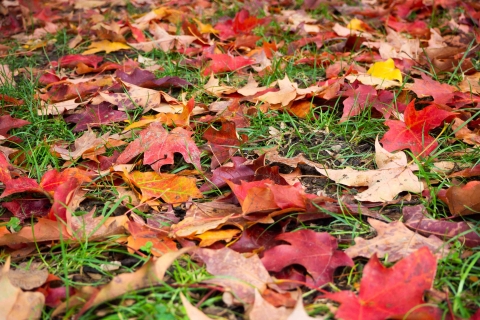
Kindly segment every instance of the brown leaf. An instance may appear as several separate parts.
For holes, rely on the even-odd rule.
[[[448,200],[448,204],[450,211],[453,215],[462,215],[475,214],[480,212],[480,181],[469,181],[466,185],[462,186],[454,186],[450,187],[447,191],[446,196]]]
[[[396,195],[402,191],[419,192],[423,191],[423,185],[419,179],[411,171],[417,169],[416,166],[408,166],[406,156],[404,152],[398,152],[392,155],[383,148],[376,139],[376,161],[379,169],[375,170],[366,170],[362,171],[356,170],[350,168],[338,170],[316,168],[317,171],[338,183],[350,186],[369,186],[368,190],[360,193],[354,198],[360,201],[384,202],[393,200]]]
[[[40,319],[45,301],[45,296],[39,292],[25,292],[21,289],[14,286],[9,278],[10,268],[10,257],[8,257],[2,268],[0,276],[0,289],[2,293],[0,312],[0,319],[10,320],[27,319]]]
[[[13,285],[24,290],[31,290],[39,287],[43,285],[46,281],[49,273],[47,269],[41,268],[41,264],[34,262],[28,266],[23,262],[17,269],[8,271],[8,277]]]
[[[360,256],[370,258],[375,254],[380,258],[388,256],[388,262],[394,262],[403,258],[414,252],[421,247],[426,246],[433,252],[437,252],[436,255],[438,259],[447,256],[449,252],[448,245],[438,238],[432,235],[428,238],[422,236],[410,230],[401,222],[397,221],[387,224],[374,219],[369,218],[368,222],[374,227],[377,232],[377,237],[367,240],[359,237],[355,238],[355,244],[344,251],[348,256],[352,258]]]
[[[180,297],[187,314],[188,319],[199,320],[211,320],[211,318],[206,315],[201,311],[190,303],[183,293],[180,293]]]

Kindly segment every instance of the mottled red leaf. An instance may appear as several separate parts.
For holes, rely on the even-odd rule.
[[[404,122],[399,120],[388,120],[384,122],[390,129],[381,140],[383,147],[390,152],[409,148],[415,156],[427,156],[436,148],[438,144],[433,137],[428,134],[429,131],[441,125],[443,121],[453,114],[453,113],[440,109],[433,104],[420,111],[415,111],[415,101],[411,101],[408,105],[404,113]]]
[[[27,192],[36,192],[41,193],[44,191],[39,186],[36,180],[26,177],[17,177],[19,178],[9,180],[5,182],[5,188],[3,192],[0,196],[0,199],[16,193]]]
[[[374,108],[379,112],[387,119],[391,116],[392,112],[396,110],[393,93],[386,90],[380,90],[377,94],[377,90],[371,86],[361,84],[355,89],[351,86],[342,94],[349,97],[343,101],[344,108],[341,122],[342,122],[353,116],[360,114],[365,108],[370,107]]]
[[[435,256],[425,247],[418,250],[389,268],[385,267],[379,260],[375,254],[364,268],[358,296],[354,292],[348,291],[327,294],[326,297],[342,304],[334,315],[338,318],[346,320],[355,319],[382,320],[387,318],[402,317],[417,307],[425,303],[423,299],[425,291],[431,289],[435,275],[437,262]]]
[[[56,189],[54,194],[52,207],[48,214],[48,218],[55,221],[59,220],[67,221],[67,217],[72,213],[69,210],[69,204],[73,199],[74,195],[78,190],[81,184],[79,180],[74,177],[72,177],[62,184]]]
[[[180,153],[186,162],[192,164],[199,169],[201,169],[200,158],[200,151],[190,136],[194,133],[179,127],[173,129],[170,133],[159,123],[153,122],[145,129],[139,133],[139,138],[129,144],[125,150],[120,155],[117,160],[117,163],[127,163],[140,154],[144,152],[144,163],[151,165],[153,169],[159,171],[163,165],[174,163],[174,153]]]
[[[281,232],[277,224],[270,227],[266,227],[259,224],[256,224],[243,231],[241,237],[229,247],[231,249],[241,253],[252,252],[260,249],[263,250],[267,250],[275,245],[276,242],[275,237]]]
[[[422,72],[421,75],[422,79],[414,79],[414,83],[409,89],[413,91],[420,98],[427,96],[432,96],[434,100],[432,101],[438,104],[446,104],[453,100],[454,96],[453,94],[456,88],[444,83],[442,84],[434,80]]]
[[[79,132],[88,129],[88,126],[92,127],[99,127],[102,125],[117,122],[123,121],[129,119],[126,113],[122,111],[118,111],[113,109],[113,105],[107,102],[103,102],[97,105],[88,105],[84,112],[67,116],[65,119],[66,122],[71,123],[76,123],[76,125],[72,131],[75,132]]]
[[[86,183],[92,181],[89,174],[85,171],[77,168],[67,168],[61,171],[51,170],[45,173],[42,177],[39,186],[44,190],[48,192],[53,192],[61,185],[67,182],[71,178],[75,178],[81,183]]]
[[[208,54],[205,56],[211,60],[203,72],[203,75],[209,75],[212,73],[216,74],[217,73],[235,71],[246,66],[251,65],[255,63],[254,59],[247,58],[240,56],[235,57],[229,54]]]
[[[333,274],[336,268],[343,266],[353,266],[353,261],[344,252],[337,250],[337,240],[332,236],[327,233],[318,233],[311,230],[300,230],[295,232],[279,234],[274,240],[288,242],[290,245],[278,245],[266,251],[263,256],[262,261],[267,270],[278,272],[289,265],[298,264],[304,266],[309,274],[307,278],[307,284],[317,287],[329,282],[333,282]]]
[[[435,235],[441,239],[448,239],[455,238],[469,247],[476,247],[480,245],[480,238],[474,226],[469,223],[463,221],[459,222],[454,222],[431,219],[425,216],[426,210],[423,205],[419,205],[415,206],[408,206],[403,208],[403,216],[405,220],[405,225],[412,229],[420,232],[426,235]]]
[[[152,244],[151,251],[150,251],[153,256],[159,257],[168,252],[178,251],[176,244],[173,240],[168,237],[168,233],[163,230],[155,230],[139,224],[133,221],[128,221],[127,226],[130,235],[127,239],[128,251],[131,253],[135,252],[135,250],[139,250],[149,242]]]
[[[428,24],[424,21],[420,20],[413,22],[404,22],[398,21],[395,17],[389,16],[387,20],[387,25],[391,28],[398,32],[406,32],[414,36],[425,36],[429,34],[429,28]]]

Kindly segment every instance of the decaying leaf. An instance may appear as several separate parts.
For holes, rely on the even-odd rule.
[[[376,148],[376,161],[378,169],[361,171],[349,168],[338,170],[315,168],[318,172],[339,183],[351,186],[369,186],[368,190],[361,192],[354,197],[359,201],[382,202],[391,201],[399,193],[403,191],[407,191],[419,193],[423,190],[423,185],[413,173],[417,169],[417,165],[408,165],[405,153],[399,152],[392,154],[382,148],[377,139],[375,144]]]
[[[420,248],[425,246],[429,248],[431,252],[435,253],[437,258],[441,258],[447,256],[449,252],[448,245],[434,235],[427,238],[406,228],[404,224],[399,221],[395,221],[388,224],[380,221],[369,218],[368,222],[374,227],[377,232],[377,236],[375,238],[368,240],[358,237],[354,239],[355,244],[344,251],[349,257],[354,258],[358,256],[369,258],[375,254],[380,258],[388,257],[388,262],[394,262],[404,258]]]

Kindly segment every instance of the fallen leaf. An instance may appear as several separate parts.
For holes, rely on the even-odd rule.
[[[393,151],[405,149],[410,149],[415,156],[420,156],[427,157],[438,145],[435,139],[428,134],[429,131],[439,126],[449,117],[453,115],[453,113],[439,109],[436,105],[431,105],[419,111],[415,111],[415,99],[407,105],[404,114],[404,122],[399,120],[388,120],[384,122],[390,129],[384,136],[381,141],[387,151]]]
[[[146,172],[134,171],[126,176],[135,186],[139,188],[142,193],[141,203],[148,200],[161,198],[168,203],[178,204],[187,201],[192,198],[202,198],[203,196],[201,192],[196,188],[195,179],[183,176],[172,174],[152,172]]]
[[[106,40],[101,40],[103,41],[94,42],[90,44],[88,48],[90,49],[83,52],[82,55],[88,55],[104,51],[108,54],[108,53],[117,51],[122,50],[127,50],[131,49],[131,47],[123,43],[119,42],[113,42]]]
[[[187,316],[189,319],[200,320],[211,320],[211,318],[205,315],[205,314],[190,303],[183,293],[180,293],[180,297],[183,305],[186,311]]]
[[[341,251],[337,250],[337,242],[335,238],[326,233],[317,233],[311,230],[301,230],[293,232],[280,234],[274,240],[290,243],[287,245],[278,245],[264,252],[263,257],[261,261],[267,270],[278,272],[289,265],[298,264],[305,267],[309,275],[307,278],[307,284],[316,287],[322,286],[324,284],[333,281],[333,274],[336,268],[343,266],[353,266],[353,262],[346,254]]]
[[[124,112],[118,111],[113,109],[113,106],[108,103],[102,103],[97,105],[88,105],[84,112],[72,115],[65,117],[65,122],[70,123],[76,123],[76,125],[72,131],[75,132],[85,131],[89,127],[99,127],[105,124],[107,124],[124,121],[128,119],[128,115]]]
[[[45,302],[45,298],[43,294],[38,292],[26,292],[12,284],[9,277],[10,269],[10,257],[7,257],[7,259],[1,270],[0,277],[0,287],[2,291],[2,305],[0,309],[0,318],[8,320],[27,319],[40,319]]]
[[[377,170],[355,170],[350,168],[338,170],[315,168],[318,172],[339,183],[351,186],[369,186],[367,190],[356,195],[354,198],[360,201],[381,202],[391,201],[399,193],[403,191],[407,191],[419,193],[423,190],[423,185],[419,179],[413,174],[413,170],[418,170],[416,165],[408,165],[405,153],[401,152],[394,154],[390,153],[380,145],[377,138],[375,143],[376,151],[376,161],[378,168]]]
[[[393,267],[387,268],[383,266],[375,254],[364,267],[358,296],[350,291],[344,291],[326,294],[325,297],[341,304],[335,313],[336,317],[347,320],[352,319],[358,319],[381,320],[393,317],[403,317],[420,305],[426,304],[423,298],[425,291],[431,289],[435,275],[437,262],[435,257],[428,248],[424,247],[396,263]]]
[[[368,221],[372,227],[374,227],[377,233],[376,237],[368,240],[358,237],[354,239],[355,244],[344,251],[351,259],[360,256],[370,258],[375,254],[380,258],[388,257],[388,262],[394,262],[404,258],[420,248],[426,246],[430,251],[435,253],[435,256],[439,259],[445,257],[449,254],[449,245],[433,235],[427,238],[409,230],[401,221],[395,221],[388,224],[374,219],[369,218]]]
[[[464,121],[459,118],[455,118],[452,125],[452,129],[455,135],[455,138],[460,139],[464,142],[468,144],[477,146],[480,145],[480,135],[476,132],[470,130],[467,126]]]
[[[210,63],[206,67],[203,72],[203,75],[207,76],[207,75],[220,73],[223,72],[227,72],[236,71],[246,66],[252,65],[255,61],[251,59],[240,56],[235,57],[229,54],[207,54],[205,57],[211,59]]]
[[[255,289],[255,299],[253,304],[249,308],[246,312],[246,314],[250,320],[258,320],[271,319],[286,320],[292,312],[292,310],[287,308],[283,306],[277,308],[262,298],[262,295]]]
[[[414,79],[414,84],[407,87],[411,90],[416,94],[418,98],[422,98],[428,96],[432,96],[435,103],[440,104],[446,104],[453,99],[453,92],[456,91],[456,88],[445,83],[442,84],[436,81],[429,77],[425,73],[421,73],[422,79]]]
[[[370,68],[367,72],[369,74],[376,78],[390,80],[396,80],[400,83],[404,82],[403,81],[401,71],[395,67],[395,62],[391,58],[383,62],[375,62]]]
[[[85,158],[85,154],[88,153],[99,154],[96,152],[105,153],[102,149],[108,141],[109,133],[107,133],[99,137],[92,131],[88,130],[79,138],[74,142],[74,146],[73,151],[63,147],[53,145],[51,149],[52,150],[60,155],[61,158],[65,160],[75,160],[81,157]]]
[[[480,181],[471,181],[466,184],[462,186],[452,186],[447,190],[446,195],[450,212],[455,216],[460,215],[476,214],[476,213],[480,212],[480,200],[478,196],[480,189]]]
[[[469,247],[473,248],[480,245],[480,237],[474,225],[464,221],[458,222],[442,221],[431,219],[426,216],[426,208],[422,205],[418,205],[414,206],[407,206],[403,208],[403,214],[405,221],[405,225],[411,229],[429,235],[434,235],[441,239],[450,239],[454,238]]]
[[[149,242],[153,245],[150,249],[150,253],[155,257],[159,257],[165,254],[165,253],[178,251],[176,244],[173,240],[169,238],[167,233],[163,230],[156,230],[149,228],[145,225],[141,225],[133,221],[128,221],[127,224],[128,231],[130,235],[127,239],[128,251],[133,254],[135,250],[139,250]]]
[[[227,292],[231,292],[235,298],[244,303],[250,304],[254,303],[256,290],[262,292],[267,289],[267,285],[274,282],[256,254],[248,258],[228,248],[223,248],[218,250],[206,249],[197,249],[195,253],[206,265],[207,272],[213,275],[213,278],[202,282],[215,284],[224,287]]]
[[[139,133],[139,138],[130,143],[117,159],[117,163],[122,164],[127,163],[140,154],[144,152],[144,164],[151,165],[153,169],[159,172],[163,165],[174,163],[174,153],[180,153],[186,162],[193,164],[196,168],[201,169],[200,156],[200,151],[190,136],[194,133],[178,127],[169,132],[160,123],[154,122]]]

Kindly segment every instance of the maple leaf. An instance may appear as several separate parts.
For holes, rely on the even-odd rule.
[[[388,224],[374,219],[369,218],[368,221],[370,225],[374,227],[377,233],[376,237],[368,240],[358,237],[354,239],[355,244],[344,251],[349,257],[353,258],[359,256],[370,258],[375,254],[380,258],[388,256],[388,262],[394,262],[403,258],[411,254],[418,249],[425,246],[429,248],[432,252],[437,252],[436,255],[439,259],[447,256],[449,252],[448,245],[438,238],[432,235],[428,238],[422,236],[410,230],[400,221],[395,221]]]
[[[93,68],[97,68],[98,64],[103,61],[103,57],[92,55],[85,55],[73,54],[71,55],[62,56],[58,61],[52,61],[51,63],[52,67],[69,68],[75,68],[80,63],[82,63]]]
[[[375,62],[370,68],[367,72],[369,74],[376,78],[390,80],[398,80],[401,84],[403,80],[402,78],[401,71],[395,67],[394,61],[391,58],[383,62]]]
[[[414,79],[414,84],[407,87],[411,90],[420,98],[427,96],[432,96],[434,100],[432,101],[438,104],[446,104],[450,102],[454,97],[453,92],[456,91],[456,88],[447,84],[442,84],[434,80],[426,75],[427,74],[422,73],[421,75],[422,79]]]
[[[3,202],[2,206],[10,211],[15,217],[19,218],[21,222],[25,221],[29,221],[33,217],[43,217],[47,216],[51,206],[50,199],[38,199],[40,200],[32,199],[17,199],[9,202]]]
[[[436,148],[438,144],[435,139],[428,134],[429,131],[441,125],[445,119],[455,114],[450,112],[440,109],[434,105],[429,106],[420,111],[415,111],[415,99],[407,105],[404,114],[404,121],[394,120],[388,120],[384,123],[390,128],[381,141],[387,151],[393,151],[405,149],[410,149],[415,156],[428,156]]]
[[[355,199],[362,201],[381,202],[390,201],[399,193],[403,191],[420,192],[423,190],[423,185],[413,173],[413,170],[418,170],[417,165],[407,165],[407,158],[405,152],[399,152],[395,154],[391,154],[381,147],[377,138],[375,143],[376,151],[375,157],[378,168],[377,170],[367,170],[363,171],[355,170],[350,168],[338,170],[315,168],[318,172],[339,183],[351,186],[368,186],[369,189],[355,196]]]
[[[402,317],[408,313],[414,308],[425,303],[423,299],[425,291],[431,289],[435,275],[437,262],[435,256],[430,252],[428,248],[424,247],[396,263],[393,267],[387,268],[383,266],[376,255],[371,258],[363,270],[363,275],[360,284],[359,294],[357,297],[352,291],[344,291],[326,294],[324,297],[342,303],[335,314],[336,317],[347,320],[352,319],[358,319],[381,320],[394,317]]]
[[[197,249],[195,253],[206,265],[207,271],[216,277],[202,282],[217,284],[233,292],[235,298],[239,299],[241,302],[250,304],[254,302],[255,298],[255,290],[262,292],[267,289],[267,284],[272,284],[273,280],[256,254],[248,258],[228,248],[223,248],[218,250],[206,249]]]
[[[471,181],[466,184],[462,186],[452,186],[447,190],[446,195],[450,212],[454,215],[462,215],[475,214],[480,211],[480,200],[477,195],[479,194],[480,190],[480,181]]]
[[[211,320],[211,318],[206,315],[201,311],[190,303],[183,293],[180,293],[180,297],[184,308],[185,308],[186,314],[189,319],[202,320]]]
[[[214,28],[215,30],[219,31],[219,36],[221,40],[226,40],[239,34],[243,34],[250,33],[254,27],[261,25],[267,22],[266,18],[258,19],[257,17],[251,16],[247,10],[243,9],[235,15],[234,19],[228,19],[215,25]]]
[[[242,68],[246,66],[252,65],[255,61],[255,60],[239,56],[235,57],[229,54],[207,54],[206,57],[212,60],[203,71],[203,75],[207,76],[207,75],[225,72],[235,71]]]
[[[228,160],[237,151],[238,147],[242,142],[237,135],[235,122],[225,120],[222,122],[222,126],[220,130],[216,130],[212,125],[204,132],[203,137],[205,139],[209,142],[208,145],[213,154],[211,165],[211,169],[214,169]]]
[[[155,48],[159,49],[165,52],[167,52],[175,48],[180,48],[178,47],[186,48],[194,41],[197,39],[196,37],[187,35],[178,35],[172,36],[164,29],[155,23],[151,23],[151,31],[153,34],[155,40],[138,43],[130,43],[129,45],[132,47],[142,51],[149,52]]]
[[[143,246],[150,242],[152,245],[150,252],[153,256],[159,257],[168,252],[173,252],[178,251],[176,244],[173,240],[169,238],[167,234],[161,230],[157,231],[140,224],[133,221],[127,221],[127,228],[130,234],[127,240],[128,250],[130,253],[134,253],[136,250],[140,250]]]
[[[99,127],[104,124],[106,124],[123,121],[128,119],[127,113],[115,110],[114,110],[112,104],[104,102],[97,105],[88,105],[84,112],[72,115],[65,117],[65,121],[68,123],[76,123],[76,125],[72,131],[74,132],[78,132],[86,130],[90,126],[91,128],[95,127]]]
[[[70,151],[70,150],[64,147],[53,145],[51,148],[51,150],[57,153],[62,159],[67,160],[75,160],[81,157],[87,158],[86,153],[93,153],[93,156],[106,152],[102,149],[108,141],[109,133],[107,133],[99,137],[92,131],[88,130],[79,138],[74,142],[74,150]]]
[[[142,197],[141,201],[144,202],[150,199],[162,198],[166,203],[179,203],[188,201],[191,198],[202,198],[203,196],[197,188],[193,178],[171,174],[152,172],[145,172],[135,171],[127,175],[127,179],[140,189],[142,193]]]
[[[175,152],[182,154],[186,162],[192,164],[199,169],[201,168],[200,157],[200,151],[191,138],[192,132],[179,127],[173,129],[170,133],[159,123],[153,122],[145,129],[139,132],[139,138],[129,144],[126,149],[122,152],[117,160],[119,164],[127,163],[140,154],[144,152],[144,163],[151,165],[154,170],[159,171],[162,166],[168,164],[173,164],[174,160],[173,156]]]
[[[337,250],[337,242],[335,238],[326,233],[317,233],[311,230],[300,230],[295,232],[279,234],[274,240],[288,242],[290,245],[278,245],[264,252],[262,262],[267,270],[278,272],[289,265],[298,264],[305,267],[310,276],[307,279],[307,284],[317,287],[329,282],[333,282],[333,273],[335,269],[341,266],[353,266],[353,261],[344,252]]]
[[[82,55],[88,55],[104,51],[108,54],[108,53],[117,51],[122,50],[127,50],[131,49],[131,47],[123,43],[119,42],[112,42],[108,40],[101,40],[103,41],[94,42],[90,44],[88,48],[90,49],[83,52]]]
[[[360,114],[361,110],[365,109],[367,106],[371,106],[384,115],[387,120],[395,109],[393,105],[394,101],[394,95],[390,91],[382,90],[377,95],[377,90],[371,86],[364,85],[360,85],[354,90],[352,86],[344,93],[348,98],[344,100],[343,105],[344,105],[343,114],[340,121],[342,122],[351,117]]]

